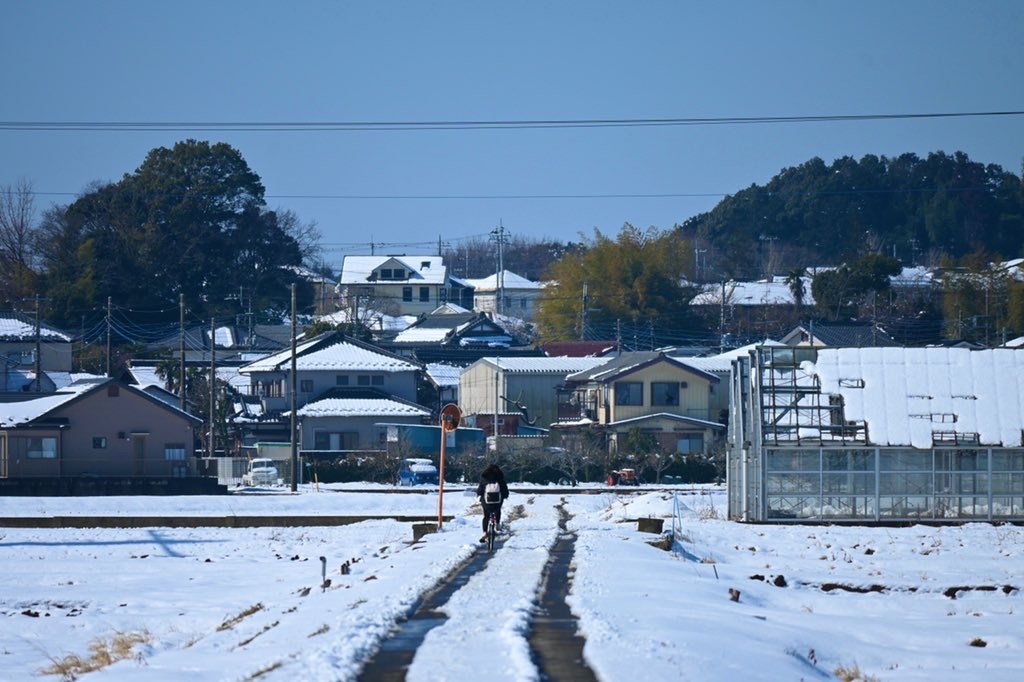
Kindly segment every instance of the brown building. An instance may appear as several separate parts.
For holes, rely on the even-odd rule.
[[[203,421],[135,387],[104,378],[78,381],[54,393],[5,396],[0,405],[0,478],[101,476],[106,477],[184,477],[196,474],[193,453],[196,430]]]

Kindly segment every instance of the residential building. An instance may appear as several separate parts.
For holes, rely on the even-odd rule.
[[[528,321],[533,319],[541,288],[541,283],[531,281],[506,269],[500,272],[482,279],[467,279],[466,281],[473,289],[473,308],[478,311],[495,313]]]
[[[18,379],[11,379],[10,375],[18,374],[23,377],[26,372],[72,372],[72,342],[71,337],[45,324],[38,324],[38,335],[36,321],[18,313],[0,313],[0,392],[5,392],[8,386],[13,386],[15,391],[24,390],[36,391],[37,386],[24,384]],[[44,383],[39,389],[47,388]],[[35,379],[35,374],[31,374],[31,379]]]
[[[728,443],[729,518],[758,522],[906,522],[1023,521],[1024,510],[1024,355],[1011,349],[971,350],[960,348],[824,348],[802,347],[759,347],[734,361]]]
[[[364,425],[365,420],[400,422],[406,419],[419,424],[432,410],[418,405],[423,368],[421,364],[336,332],[330,332],[296,344],[295,400],[302,434],[301,446],[303,450],[344,450],[375,449],[381,440]],[[292,391],[291,369],[292,353],[289,349],[240,367],[239,374],[249,378],[248,393],[260,402],[240,401],[233,421],[239,431],[237,437],[241,446],[251,446],[260,441],[290,442]]]
[[[338,285],[339,305],[344,308],[355,310],[366,308],[377,310],[391,316],[427,313],[448,302],[453,287],[441,256],[409,255],[391,255],[387,256],[346,256],[343,261],[341,274]]]
[[[560,405],[575,410],[575,415],[555,425],[566,437],[585,428],[595,429],[605,436],[610,452],[622,451],[626,437],[632,429],[637,429],[654,437],[664,453],[703,453],[724,435],[725,427],[712,412],[711,396],[722,389],[717,376],[660,352],[631,352],[620,354],[589,370],[569,375],[561,392]]]
[[[105,378],[77,381],[50,394],[7,396],[0,402],[0,477],[185,477],[195,474],[193,453],[196,433],[202,421],[136,387]]]
[[[505,357],[491,356],[482,358],[469,366],[461,373],[459,381],[459,397],[461,410],[466,417],[483,414],[490,415],[511,412],[519,413],[521,423],[546,429],[559,418],[557,388],[564,383],[568,375],[595,367],[607,362],[609,358],[531,357]],[[493,426],[489,420],[487,426],[479,425],[493,435]]]
[[[894,347],[901,346],[879,325],[870,323],[840,322],[817,322],[799,325],[779,340],[783,344],[789,346],[837,347]]]

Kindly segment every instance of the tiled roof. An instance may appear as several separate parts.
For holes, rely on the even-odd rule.
[[[592,369],[607,362],[609,358],[539,357],[487,357],[480,360],[498,368],[507,373],[540,374],[570,374]]]
[[[34,340],[36,331],[34,322],[24,321],[15,317],[0,317],[0,340],[11,341]],[[60,341],[71,342],[70,337],[54,329],[40,324],[40,339],[44,341]]]
[[[310,403],[299,409],[297,413],[299,417],[317,418],[322,417],[355,417],[362,416],[385,417],[413,417],[430,416],[430,411],[421,407],[417,407],[401,402],[385,399],[329,398]]]
[[[444,284],[446,280],[446,270],[442,257],[425,255],[403,255],[399,256],[346,256],[343,261],[340,284],[367,284],[373,272],[391,260],[413,274],[408,279],[394,280],[379,280],[373,283],[382,284],[399,284],[404,282],[423,284]],[[428,267],[422,267],[425,262]]]

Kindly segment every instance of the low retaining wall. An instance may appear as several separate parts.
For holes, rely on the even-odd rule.
[[[288,515],[282,516],[116,516],[0,517],[0,527],[17,528],[129,528],[162,527],[178,528],[223,527],[230,528],[332,526],[347,525],[372,520],[390,519],[395,521],[416,523],[433,522],[436,528],[437,516],[331,516],[327,515],[309,516]],[[448,521],[455,517],[445,515],[444,520]]]
[[[69,477],[23,477],[19,478],[0,478],[0,496],[52,496],[56,497],[79,496],[145,495],[209,495],[228,494],[227,486],[220,485],[214,477]]]

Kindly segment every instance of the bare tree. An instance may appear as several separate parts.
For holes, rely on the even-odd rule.
[[[34,246],[36,239],[36,231],[34,225],[34,196],[31,184],[26,180],[19,180],[16,185],[0,187],[0,298],[6,299],[23,297],[32,293],[36,279]]]
[[[278,224],[285,233],[294,239],[298,244],[303,261],[308,266],[313,267],[322,262],[322,249],[321,244],[322,234],[316,222],[303,223],[296,213],[290,209],[276,210]]]

